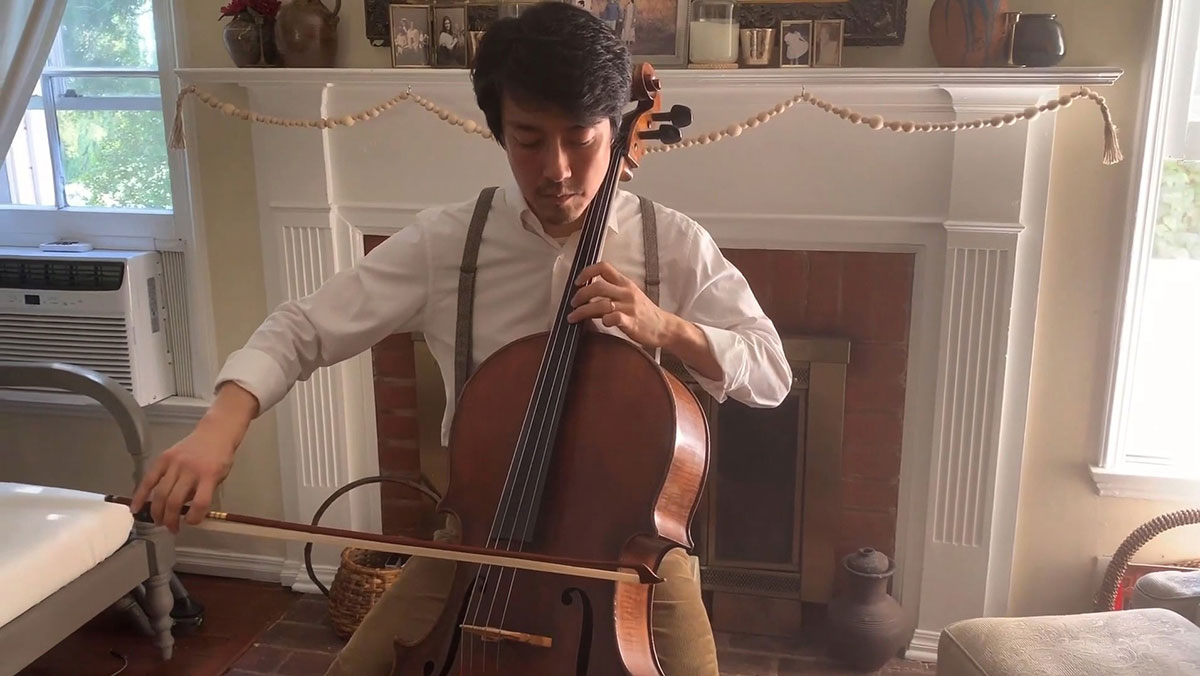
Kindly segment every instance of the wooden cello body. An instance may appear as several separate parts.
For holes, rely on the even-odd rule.
[[[566,324],[563,307],[551,331],[517,340],[490,356],[478,367],[459,397],[451,432],[449,487],[438,509],[458,517],[463,544],[500,551],[522,551],[565,559],[611,561],[655,569],[671,547],[692,547],[689,531],[708,469],[709,429],[702,409],[692,392],[632,341]],[[431,632],[416,645],[395,644],[393,676],[469,674],[557,675],[662,674],[653,643],[651,607],[654,585],[458,563],[448,603]],[[659,107],[653,70],[643,64],[633,75],[638,110],[628,114],[614,143],[614,163],[581,233],[575,272],[595,262],[612,193],[639,148],[638,130],[647,129]]]
[[[577,378],[565,408],[560,436],[548,475],[536,540],[523,550],[566,558],[639,562],[654,570],[670,546],[691,546],[688,531],[707,469],[708,438],[704,414],[690,391],[651,360],[640,348],[612,335],[586,334],[576,362]],[[652,643],[650,617],[652,585],[594,580],[525,571],[476,577],[480,567],[459,563],[447,610],[424,642],[410,648],[397,646],[396,674],[660,674]],[[513,343],[483,363],[460,397],[461,419],[475,421],[455,430],[450,486],[440,507],[460,517],[463,544],[485,546],[512,456],[496,450],[515,447],[547,335],[541,334]],[[462,644],[461,625],[494,626],[501,618],[504,629],[553,640],[549,647],[504,640]],[[483,600],[481,613],[468,600],[472,590]],[[494,588],[474,588],[479,582]]]

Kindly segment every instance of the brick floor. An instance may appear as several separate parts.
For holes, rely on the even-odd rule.
[[[344,642],[337,638],[328,619],[325,597],[317,595],[304,595],[296,600],[284,615],[260,636],[227,673],[228,676],[320,676],[325,671]],[[757,636],[751,637],[719,633],[716,637],[722,676],[847,676],[860,673],[844,669],[822,655],[818,646]],[[935,672],[934,666],[896,659],[876,674],[883,676],[932,676]]]
[[[306,676],[323,674],[345,642],[336,636],[328,618],[326,598],[313,594],[303,596],[296,600],[284,615],[260,636],[249,650],[242,655],[227,674],[231,676],[256,676],[269,675]]]
[[[822,647],[761,636],[749,636],[721,633],[716,633],[716,638],[721,676],[862,676],[862,673],[845,668],[824,655]],[[934,676],[936,669],[934,665],[911,661],[894,659],[882,669],[874,673],[880,676]]]

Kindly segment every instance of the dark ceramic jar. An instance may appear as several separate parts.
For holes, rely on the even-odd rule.
[[[846,590],[831,601],[828,607],[829,653],[834,658],[855,669],[866,671],[876,671],[897,655],[912,637],[915,627],[909,614],[887,592],[887,585],[895,570],[894,565],[886,555],[871,548],[863,548],[843,558],[843,565],[850,575]]]
[[[1065,56],[1065,41],[1063,27],[1054,14],[1028,14],[1022,13],[1017,16],[1012,28],[1012,39],[1011,60],[1014,65],[1037,67],[1047,67],[1057,65]]]

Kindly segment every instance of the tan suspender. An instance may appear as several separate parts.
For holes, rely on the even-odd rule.
[[[660,282],[657,241],[657,232],[656,219],[653,202],[647,198],[639,196],[639,201],[643,227],[645,292],[647,296],[655,305],[659,305],[659,286]]]
[[[494,186],[483,189],[477,201],[469,227],[460,268],[460,277],[458,289],[457,316],[455,340],[455,398],[460,394],[469,374],[471,368],[473,311],[476,266],[483,228],[486,223],[492,200],[497,188]]]
[[[473,312],[476,267],[483,231],[497,187],[489,187],[482,190],[476,204],[468,230],[460,269],[455,340],[455,398],[459,397],[471,371]],[[646,295],[653,303],[658,304],[660,279],[659,274],[656,219],[653,203],[644,197],[639,197],[643,228],[643,243],[645,263]]]

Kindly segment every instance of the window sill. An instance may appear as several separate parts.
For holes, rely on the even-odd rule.
[[[5,391],[0,394],[0,414],[26,414],[52,416],[71,416],[95,418],[110,418],[108,412],[91,398],[73,394],[24,391]],[[153,424],[194,424],[202,417],[211,403],[199,398],[173,396],[143,408],[149,422]]]
[[[1167,468],[1153,468],[1153,470],[1140,471],[1135,468],[1114,469],[1091,466],[1090,470],[1097,492],[1101,496],[1179,502],[1200,503],[1200,478],[1167,475]]]

